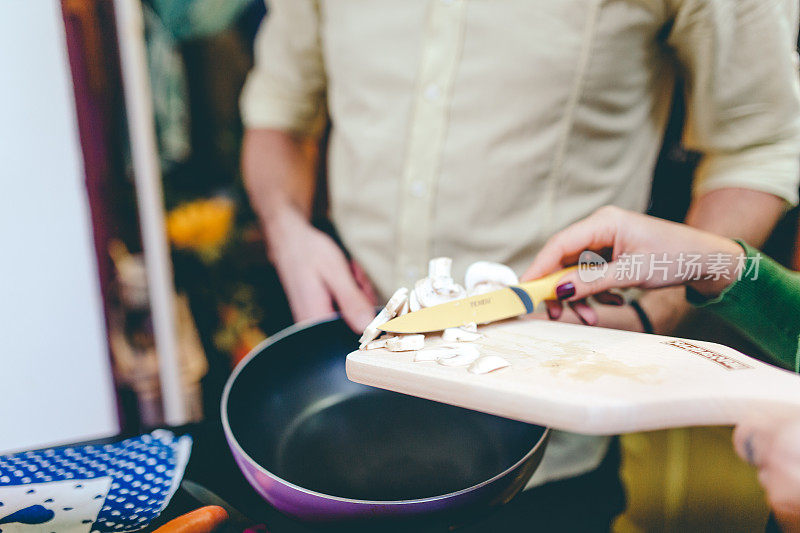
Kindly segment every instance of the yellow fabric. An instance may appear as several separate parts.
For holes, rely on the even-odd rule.
[[[719,531],[734,532],[762,531],[767,519],[768,509],[754,469],[735,455],[731,440],[731,428],[692,428],[622,435],[622,460],[621,475],[626,487],[628,508],[615,522],[613,530],[618,533],[674,531],[691,532]]]
[[[333,123],[327,164],[332,216],[344,243],[385,299],[398,286],[408,286],[425,274],[429,257],[453,256],[455,278],[462,278],[467,265],[478,260],[502,261],[521,273],[551,234],[608,203],[641,212],[647,206],[652,172],[663,134],[678,68],[687,74],[690,146],[706,151],[697,187],[700,192],[731,185],[763,190],[796,202],[800,161],[800,99],[793,53],[797,21],[793,0],[277,0],[271,0],[270,13],[256,40],[256,65],[246,83],[240,106],[247,128],[275,128],[312,136],[320,133],[327,110]],[[533,484],[578,474],[596,466],[606,450],[608,439],[555,433]]]

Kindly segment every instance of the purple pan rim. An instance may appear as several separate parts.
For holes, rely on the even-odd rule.
[[[221,399],[221,415],[223,430],[229,445],[252,466],[261,473],[276,482],[300,492],[323,499],[361,505],[378,505],[393,506],[421,504],[449,499],[478,490],[497,481],[520,467],[546,442],[550,432],[550,428],[545,427],[541,436],[533,446],[522,458],[506,469],[489,479],[472,486],[453,492],[430,497],[410,500],[365,500],[340,497],[319,492],[299,486],[280,477],[267,470],[245,452],[231,430],[228,418],[227,407],[230,392],[237,377],[247,365],[251,361],[266,347],[296,332],[318,325],[334,321],[341,317],[337,312],[329,317],[318,320],[309,320],[293,324],[261,342],[248,353],[236,366],[226,382]]]

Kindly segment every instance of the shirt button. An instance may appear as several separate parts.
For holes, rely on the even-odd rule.
[[[425,196],[426,192],[426,188],[425,183],[420,180],[413,180],[410,185],[410,191],[412,195],[417,198],[421,198]]]
[[[440,92],[438,85],[431,83],[425,87],[424,95],[427,100],[433,101],[439,98]]]

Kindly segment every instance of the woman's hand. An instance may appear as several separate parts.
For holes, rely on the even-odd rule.
[[[800,532],[800,414],[791,416],[758,417],[737,426],[734,435],[734,444],[738,454],[758,469],[758,478],[766,492],[767,499],[783,532]]]
[[[584,266],[564,277],[557,290],[559,300],[570,302],[578,312],[585,311],[578,302],[591,295],[597,295],[599,301],[613,303],[614,296],[608,294],[609,289],[630,287],[653,288],[681,285],[688,285],[707,297],[716,296],[736,278],[744,255],[741,246],[726,238],[679,224],[609,206],[600,209],[590,216],[555,234],[545,245],[523,276],[523,281],[539,278],[569,265],[578,263],[581,253],[588,250],[599,254],[609,261],[607,268],[590,269]],[[723,257],[728,260],[726,272],[720,272],[713,264]],[[550,316],[554,314],[553,306],[549,305]]]

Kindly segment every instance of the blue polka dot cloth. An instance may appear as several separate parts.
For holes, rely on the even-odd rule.
[[[176,437],[169,431],[157,430],[151,433],[112,444],[63,447],[0,456],[0,533],[51,533],[128,532],[143,529],[163,511],[180,483],[190,454],[192,441],[189,436]]]

